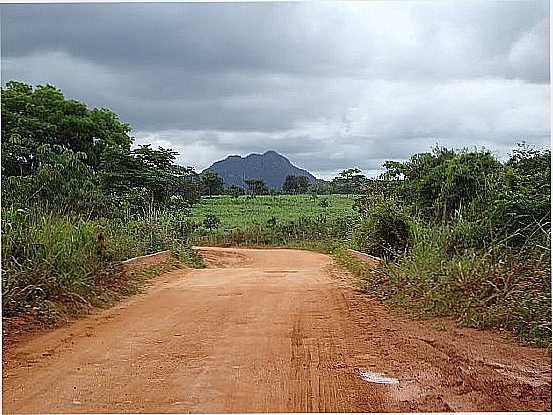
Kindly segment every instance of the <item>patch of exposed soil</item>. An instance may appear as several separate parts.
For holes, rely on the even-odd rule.
[[[330,257],[308,251],[201,248],[208,268],[200,270],[175,270],[158,277],[146,292],[128,299],[117,306],[53,331],[27,338],[5,349],[3,373],[3,409],[7,412],[117,412],[335,412],[551,410],[551,354],[548,350],[519,346],[507,337],[491,332],[457,328],[451,320],[414,321],[389,314],[383,306],[354,288],[349,274],[337,269]]]

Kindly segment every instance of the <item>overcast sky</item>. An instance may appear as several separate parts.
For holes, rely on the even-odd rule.
[[[387,159],[404,159],[414,152],[428,151],[434,144],[457,147],[486,146],[499,156],[505,156],[518,140],[549,147],[550,123],[549,10],[548,1],[458,1],[348,3],[118,4],[1,5],[2,52],[1,65],[2,83],[14,79],[35,84],[53,83],[69,97],[112,110],[132,126],[137,143],[151,143],[180,151],[179,163],[202,169],[227,155],[276,150],[319,177],[328,178],[340,170],[356,166],[373,175]]]

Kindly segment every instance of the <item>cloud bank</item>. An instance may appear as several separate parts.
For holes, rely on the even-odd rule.
[[[137,143],[150,142],[180,151],[180,163],[201,169],[229,154],[245,154],[273,149],[286,155],[294,162],[321,177],[330,177],[341,169],[358,166],[370,174],[378,171],[385,159],[404,159],[414,152],[426,151],[436,143],[459,148],[487,146],[499,156],[507,154],[517,140],[544,146],[549,145],[550,125],[549,12],[548,1],[459,1],[337,3],[115,4],[1,5],[2,47],[2,79],[54,84],[70,97],[112,109],[133,126]]]

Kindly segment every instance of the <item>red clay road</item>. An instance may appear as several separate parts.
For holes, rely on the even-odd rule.
[[[334,412],[551,410],[551,356],[548,350],[518,346],[507,337],[496,333],[457,328],[450,320],[414,321],[389,314],[383,306],[355,289],[350,274],[338,270],[329,256],[312,252],[278,249],[272,250],[205,248],[202,252],[209,266],[202,270],[175,270],[156,278],[146,291],[113,307],[56,330],[32,336],[5,348],[3,374],[3,410],[8,413],[108,412],[113,413],[150,412]],[[399,382],[379,385],[363,379],[378,374]]]

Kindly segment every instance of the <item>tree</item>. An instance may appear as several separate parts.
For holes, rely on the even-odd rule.
[[[2,172],[3,176],[26,175],[34,173],[38,167],[37,152],[41,145],[60,145],[77,153],[82,153],[87,156],[82,161],[96,171],[104,151],[108,148],[116,148],[129,151],[131,146],[130,126],[119,121],[117,115],[106,109],[88,109],[85,104],[74,100],[66,99],[60,90],[51,85],[39,85],[35,88],[29,85],[15,81],[9,81],[5,88],[1,88],[2,114]]]
[[[227,190],[226,192],[233,197],[236,198],[240,196],[245,194],[245,193],[244,189],[240,187],[235,185],[231,185]]]
[[[201,187],[200,178],[192,168],[175,164],[177,152],[163,148],[153,149],[147,144],[131,150],[130,126],[119,121],[117,115],[106,109],[88,109],[85,104],[72,100],[66,100],[61,91],[50,85],[33,87],[23,83],[11,81],[2,90],[2,174],[6,187],[1,190],[5,201],[14,204],[41,203],[48,209],[62,212],[85,213],[89,216],[112,214],[127,208],[141,213],[147,204],[162,208],[173,207],[188,207],[199,198]]]
[[[188,207],[198,200],[201,192],[201,180],[192,168],[178,165],[174,163],[177,153],[170,149],[159,148],[154,150],[149,144],[140,146],[136,149],[129,152],[121,151],[113,151],[106,153],[101,166],[101,174],[105,190],[114,195],[135,189],[143,189],[154,206],[161,207],[168,207],[173,206]]]
[[[210,197],[215,194],[219,194],[223,192],[224,184],[223,178],[219,176],[216,172],[211,171],[207,171],[201,175],[201,178],[204,192],[206,192]]]
[[[248,189],[248,193],[251,195],[261,195],[268,194],[268,189],[265,183],[262,179],[252,178],[254,179],[249,179],[245,180]]]
[[[443,220],[448,220],[453,218],[457,212],[463,210],[468,213],[466,209],[471,205],[477,210],[476,204],[486,206],[485,200],[494,183],[499,181],[495,176],[500,175],[502,168],[501,163],[495,159],[489,151],[478,151],[472,152],[466,151],[456,152],[450,149],[435,147],[432,152],[422,153],[413,155],[407,162],[386,162],[384,166],[387,170],[378,181],[371,183],[371,191],[376,194],[378,186],[382,195],[393,195],[403,203],[411,205],[416,212],[428,219]]]
[[[91,168],[84,163],[85,153],[77,153],[62,146],[44,144],[37,149],[36,162],[37,166],[35,174],[22,176],[9,176],[3,179],[2,194],[2,206],[10,205],[15,208],[25,208],[38,204],[47,205],[50,211],[54,211],[60,214],[74,213],[81,214],[91,217],[106,214],[109,208],[106,198],[102,192],[98,177],[92,174]]]
[[[324,181],[326,180],[317,179],[316,181],[309,186],[309,191],[313,193],[314,194],[320,195],[325,194],[332,194],[334,189],[332,182]]]
[[[522,142],[513,152],[505,166],[500,191],[492,206],[492,220],[496,227],[510,236],[510,244],[530,244],[529,240],[535,240],[539,235],[545,236],[547,240],[537,244],[550,247],[551,224],[551,153],[549,149],[538,150]]]
[[[332,181],[333,187],[337,193],[350,194],[360,193],[362,191],[368,180],[362,173],[361,175],[361,170],[357,168],[349,168],[351,169],[344,170],[336,177]]]
[[[305,176],[300,176],[288,175],[285,180],[283,187],[283,191],[290,194],[301,194],[306,193],[309,186],[309,179]]]

